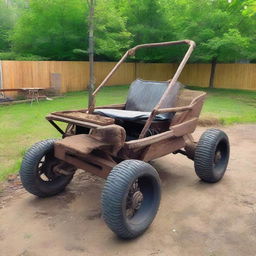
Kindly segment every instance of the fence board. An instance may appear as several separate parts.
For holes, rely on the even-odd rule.
[[[65,61],[2,61],[3,84],[3,88],[9,89],[13,88],[36,87],[49,88],[51,84],[50,78],[52,73],[57,73],[61,74],[61,79],[62,83],[61,92],[85,90],[87,86],[89,77],[89,62]],[[167,80],[173,75],[178,66],[177,64],[157,63],[124,63],[113,76],[109,81],[107,85],[114,85],[129,84],[137,78],[149,80]],[[237,89],[256,90],[256,64],[217,64],[214,85],[217,88],[230,88]],[[204,87],[208,87],[210,76],[211,64],[187,64],[179,80],[184,84]],[[95,82],[97,86],[100,83],[116,63],[112,62],[95,62]]]
[[[129,84],[134,80],[135,74],[135,64],[133,63],[123,63],[113,76],[108,82],[107,85],[118,85]],[[99,85],[106,76],[114,66],[117,63],[113,62],[96,62],[95,65],[95,79],[96,85]]]
[[[184,69],[184,70],[181,75],[179,80],[184,84],[187,85],[204,87],[208,87],[209,85],[210,76],[211,68],[211,64],[187,64]]]
[[[175,71],[177,67],[177,64],[156,63],[137,63],[135,64],[136,70],[136,77],[141,78],[147,80],[152,80],[165,81],[169,79],[173,76]]]
[[[250,90],[256,90],[256,64],[218,64],[216,67],[216,72],[215,76],[214,87],[219,88],[243,89]]]

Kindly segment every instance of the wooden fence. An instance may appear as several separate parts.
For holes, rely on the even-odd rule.
[[[51,75],[57,73],[61,75],[61,92],[74,91],[78,91],[86,89],[88,83],[89,73],[89,62],[57,61],[1,61],[2,71],[2,87],[6,89],[30,87],[38,87],[49,88],[51,85]],[[116,85],[129,84],[137,78],[141,78],[151,80],[167,80],[172,76],[177,68],[178,64],[142,63],[124,63],[108,83],[108,85]],[[214,87],[219,88],[228,88],[252,90],[256,90],[256,64],[217,64],[214,82]],[[179,80],[186,85],[191,85],[195,86],[208,87],[209,83],[211,68],[211,64],[187,64]],[[115,64],[114,62],[95,62],[95,80],[97,86],[100,83]]]

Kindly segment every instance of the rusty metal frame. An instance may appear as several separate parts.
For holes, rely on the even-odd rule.
[[[167,98],[170,91],[172,87],[177,81],[182,71],[193,51],[196,45],[194,41],[190,40],[183,40],[179,41],[172,41],[168,42],[154,43],[144,44],[138,45],[128,50],[110,72],[93,93],[93,98],[92,103],[89,107],[89,113],[93,113],[93,112],[95,108],[95,97],[99,90],[103,87],[116,71],[119,67],[125,60],[128,56],[133,56],[138,49],[152,47],[157,47],[168,46],[172,45],[185,44],[189,45],[189,47],[181,62],[172,79],[171,79],[165,92],[161,98],[159,102],[155,107],[151,113],[144,126],[139,137],[139,139],[144,138],[146,133],[155,117],[158,113],[171,112],[175,111],[174,109],[164,108],[162,108],[163,103]],[[188,109],[184,109],[184,111],[186,110]]]

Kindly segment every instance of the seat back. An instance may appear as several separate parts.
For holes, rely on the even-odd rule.
[[[149,81],[145,81],[140,79],[136,79],[131,85],[129,90],[127,99],[125,107],[125,110],[141,111],[146,112],[151,112],[158,103],[167,88],[169,83],[168,81],[163,82]],[[166,101],[164,102],[164,106],[161,106],[161,108],[169,108],[174,106],[176,102],[176,98],[178,94],[181,85],[178,81],[172,88],[168,96]],[[166,118],[170,118],[170,114],[166,113],[167,114],[161,114]]]

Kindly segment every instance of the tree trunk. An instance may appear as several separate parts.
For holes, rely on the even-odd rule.
[[[212,58],[211,66],[211,70],[209,84],[209,88],[214,88],[214,83],[215,73],[217,61],[217,58],[215,57]]]
[[[89,47],[88,51],[89,55],[90,73],[89,77],[88,92],[89,96],[88,103],[88,108],[90,108],[94,103],[93,94],[92,96],[94,89],[94,21],[93,23],[94,15],[94,1],[96,0],[88,0],[90,12],[89,19]]]

